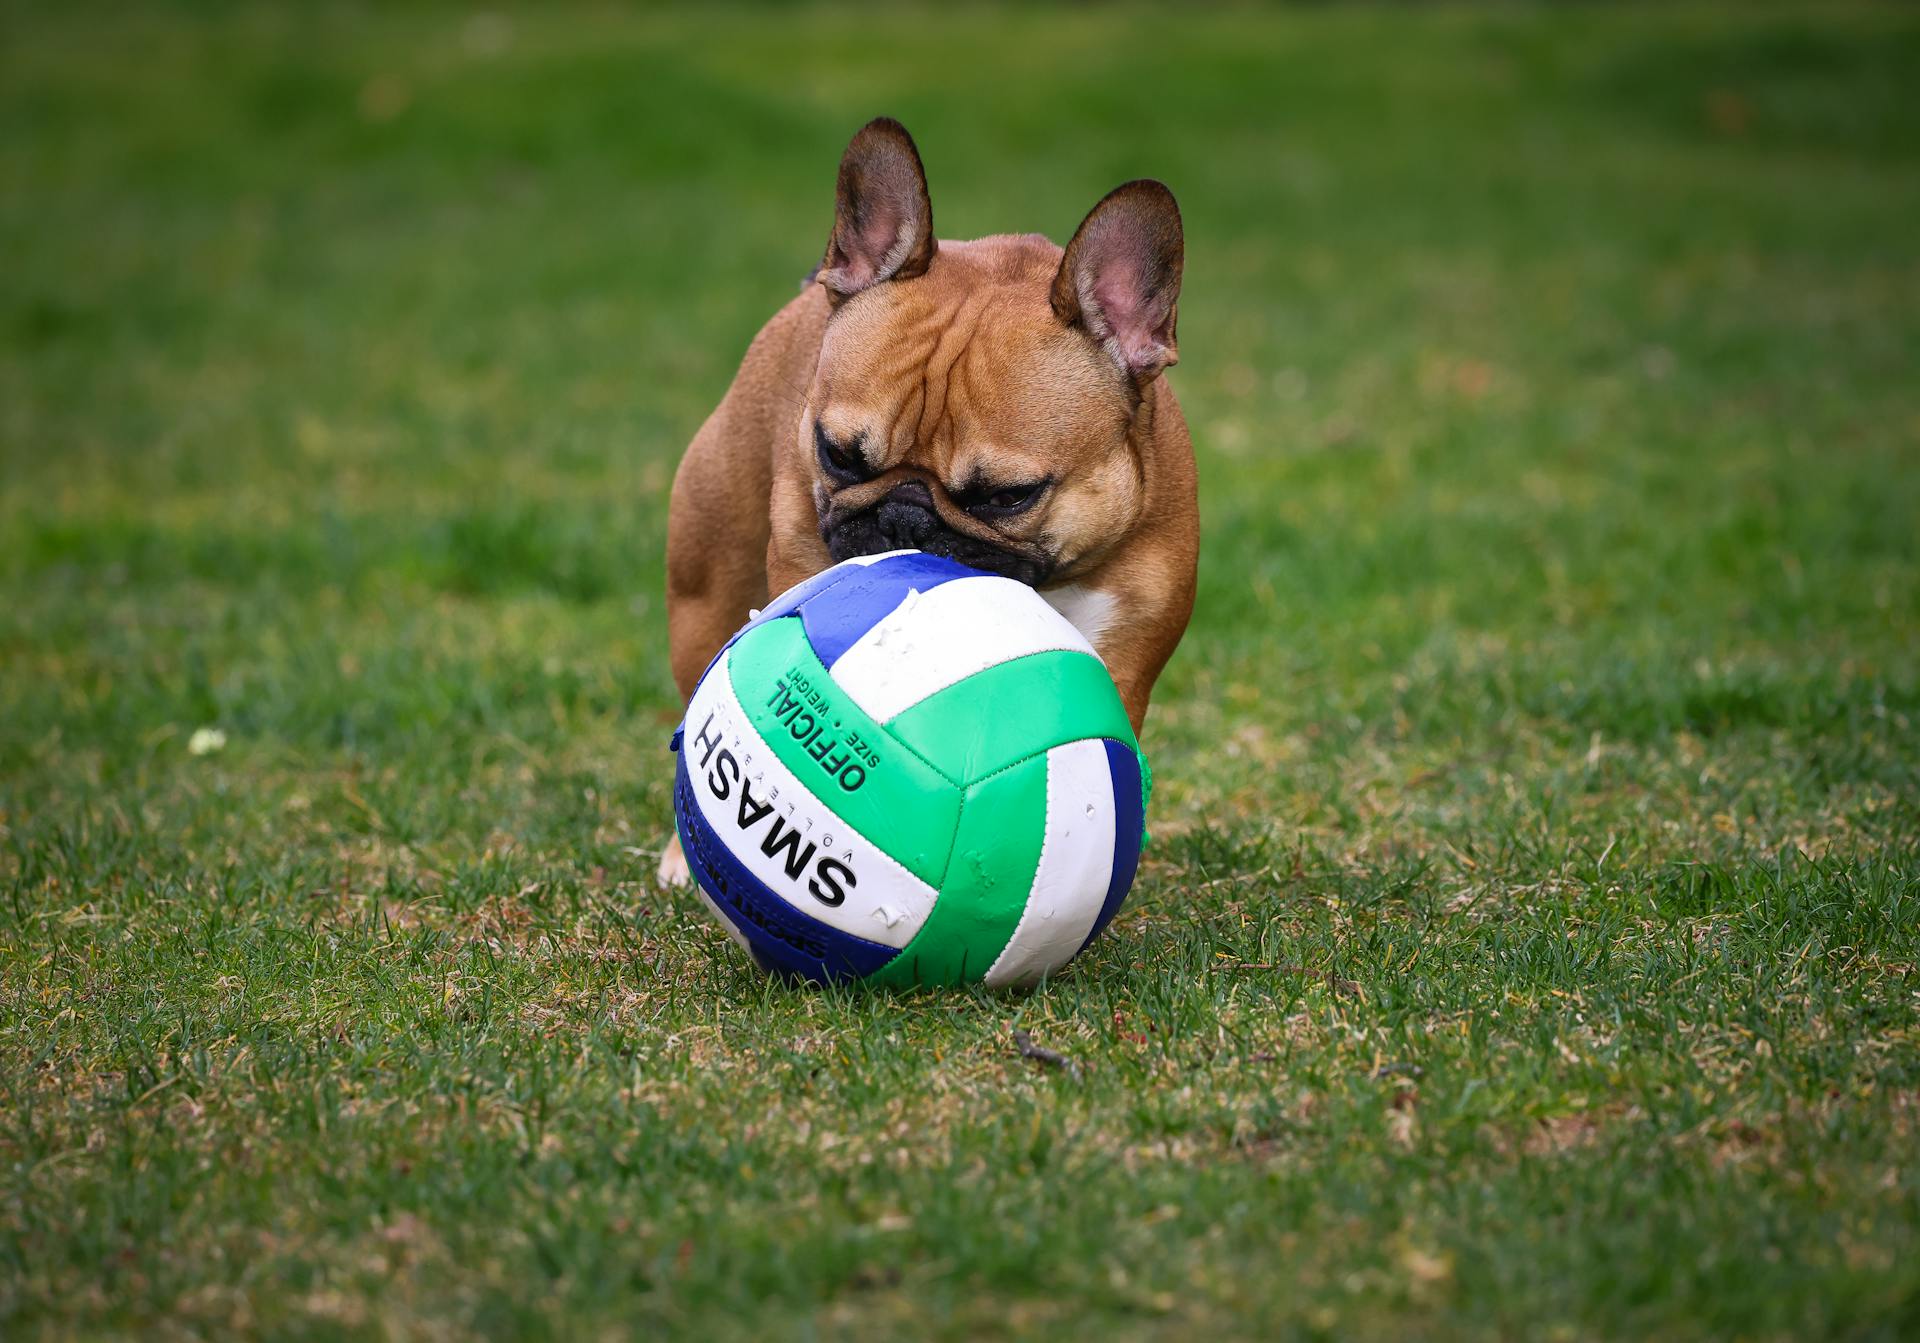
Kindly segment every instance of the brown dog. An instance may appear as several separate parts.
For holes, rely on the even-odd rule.
[[[856,134],[840,163],[835,224],[815,280],[756,336],[729,391],[691,443],[673,482],[668,535],[668,614],[673,674],[683,697],[753,608],[841,559],[903,548],[918,549],[1033,584],[1088,637],[1112,674],[1138,733],[1156,680],[1186,628],[1194,594],[1199,529],[1194,458],[1186,424],[1162,371],[1176,361],[1175,314],[1184,256],[1180,213],[1166,186],[1143,179],[1116,188],[1089,213],[1064,251],[1040,235],[1001,235],[968,242],[936,242],[924,171],[914,142],[899,123],[882,117]],[[661,858],[662,880],[687,879],[677,839]]]

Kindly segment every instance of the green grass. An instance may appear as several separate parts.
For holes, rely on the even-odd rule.
[[[234,11],[8,5],[0,19],[0,1223],[0,1334],[398,1334],[959,1337],[1895,1338],[1920,1327],[1920,110],[1920,18],[1909,7],[1020,11],[614,13],[311,7]],[[876,112],[900,115],[920,138],[944,235],[1038,229],[1060,239],[1114,182],[1151,173],[1177,188],[1191,247],[1176,384],[1196,430],[1206,527],[1200,607],[1147,726],[1158,785],[1143,879],[1113,930],[1061,980],[1030,996],[794,992],[756,977],[689,895],[650,885],[669,814],[662,518],[673,464],[752,335],[818,256],[844,138]],[[1015,1028],[1073,1060],[1077,1076],[1020,1057]]]

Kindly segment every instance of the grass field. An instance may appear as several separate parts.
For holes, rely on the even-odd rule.
[[[0,1333],[769,1337],[1892,1338],[1920,1332],[1920,18],[1910,7],[1123,11],[614,11],[7,6],[0,15]],[[671,469],[755,330],[818,257],[846,135],[884,111],[920,138],[943,235],[1070,228],[1118,180],[1161,175],[1181,197],[1190,245],[1176,386],[1196,429],[1207,531],[1198,614],[1147,725],[1158,784],[1142,881],[1111,933],[1060,980],[1029,996],[798,992],[762,981],[687,893],[650,884],[670,812],[661,549]],[[1072,1072],[1020,1057],[1014,1029],[1071,1059]]]

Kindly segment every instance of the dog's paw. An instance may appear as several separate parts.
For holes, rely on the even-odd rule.
[[[656,882],[662,889],[691,884],[691,875],[689,866],[682,849],[679,837],[675,834],[671,836],[661,855],[656,873]]]

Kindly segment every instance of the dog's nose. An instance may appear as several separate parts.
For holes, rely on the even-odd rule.
[[[939,526],[930,490],[925,483],[911,479],[897,486],[885,497],[875,514],[877,528],[881,535],[896,546],[920,548]]]
[[[888,502],[908,504],[930,511],[935,507],[930,490],[924,482],[917,480],[907,480],[894,488],[887,496]]]

